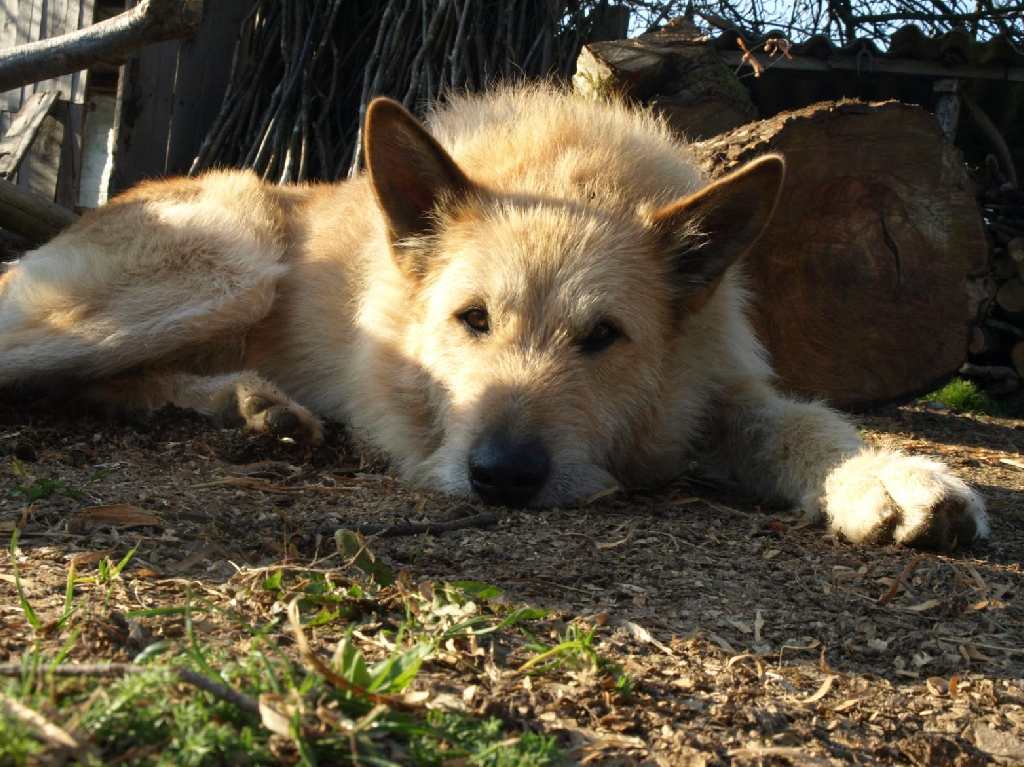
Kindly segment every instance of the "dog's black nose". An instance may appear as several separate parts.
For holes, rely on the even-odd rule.
[[[469,467],[471,483],[475,492],[487,503],[510,506],[525,506],[542,488],[550,474],[551,462],[549,454],[542,443],[535,439],[517,441],[502,434],[485,436],[470,450]]]

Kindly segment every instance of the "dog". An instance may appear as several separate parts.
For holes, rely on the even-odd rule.
[[[340,183],[278,187],[242,170],[147,182],[110,201],[16,263],[0,279],[0,386],[72,378],[88,398],[148,410],[170,403],[262,431],[319,441],[323,416],[344,422],[370,447],[383,452],[403,478],[419,486],[508,506],[566,506],[616,486],[649,486],[673,479],[694,458],[763,499],[794,505],[849,541],[950,549],[990,534],[981,497],[939,462],[864,445],[852,423],[824,404],[791,398],[777,391],[769,362],[748,321],[742,261],[770,220],[785,176],[784,158],[769,154],[710,184],[702,178],[687,150],[654,115],[612,100],[586,100],[546,86],[520,86],[453,98],[421,123],[395,101],[381,98],[370,103],[364,125],[366,174]]]

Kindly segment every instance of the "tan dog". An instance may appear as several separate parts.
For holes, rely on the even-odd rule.
[[[762,496],[798,505],[850,540],[950,547],[989,533],[982,500],[939,462],[864,447],[853,426],[826,406],[786,398],[773,388],[771,368],[744,314],[745,295],[738,262],[768,223],[782,183],[785,163],[777,156],[764,157],[707,187],[683,148],[654,117],[616,104],[580,100],[543,86],[457,99],[430,117],[430,133],[392,100],[374,101],[365,125],[368,172],[363,178],[331,185],[279,188],[239,171],[144,184],[99,209],[12,267],[0,280],[0,386],[53,376],[90,379],[90,394],[135,408],[171,403],[245,422],[250,428],[320,437],[319,415],[341,420],[391,458],[402,476],[425,487],[510,505],[570,504],[616,483],[648,485],[672,478],[694,454]]]

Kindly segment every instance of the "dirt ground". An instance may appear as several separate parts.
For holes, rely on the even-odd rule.
[[[565,622],[583,615],[598,628],[599,653],[621,664],[636,684],[628,699],[613,699],[595,678],[573,672],[535,680],[513,673],[516,663],[431,663],[419,683],[450,692],[468,711],[493,713],[516,725],[555,733],[579,760],[597,763],[717,764],[892,764],[937,765],[1024,764],[1024,421],[957,415],[908,405],[859,417],[869,440],[939,457],[982,490],[992,511],[993,542],[953,556],[846,545],[784,511],[763,509],[727,493],[690,482],[657,493],[607,497],[582,508],[536,512],[499,510],[496,525],[434,534],[370,537],[374,552],[415,581],[471,579],[497,585],[513,600],[551,609]],[[450,521],[484,511],[459,501],[409,492],[376,467],[360,465],[338,428],[314,453],[290,444],[219,429],[188,413],[170,410],[138,422],[117,422],[90,415],[63,417],[47,408],[0,400],[0,538],[22,526],[20,568],[29,598],[44,617],[60,609],[69,561],[83,572],[105,552],[119,556],[139,542],[138,552],[123,575],[125,600],[149,608],[180,599],[185,587],[229,600],[239,570],[283,561],[308,562],[331,549],[335,529],[430,520]],[[138,650],[131,632],[118,630],[116,615],[99,614],[71,653],[71,660],[128,660]],[[0,566],[0,660],[18,659],[32,639],[16,597],[9,559]],[[30,479],[47,494],[28,507],[22,492]]]

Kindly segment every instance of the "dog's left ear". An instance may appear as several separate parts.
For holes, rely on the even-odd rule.
[[[429,232],[434,223],[433,216],[439,203],[444,199],[465,195],[473,185],[443,148],[401,104],[388,98],[376,98],[369,104],[365,125],[365,148],[369,178],[379,205],[386,218],[393,243]]]
[[[777,204],[785,174],[785,164],[781,155],[767,155],[754,160],[698,192],[668,205],[655,213],[653,223],[669,241],[674,271],[680,282],[683,298],[690,308],[698,308],[711,295],[727,268],[749,251],[768,225]]]

